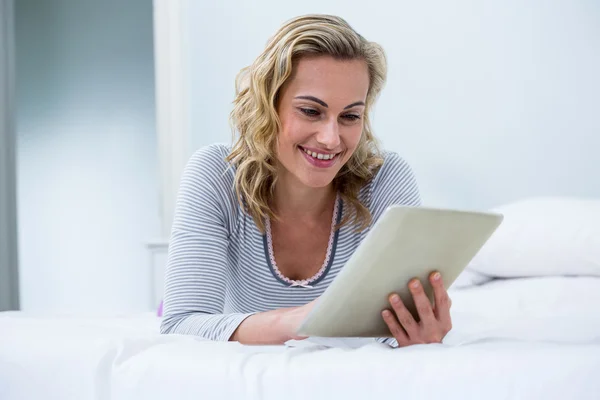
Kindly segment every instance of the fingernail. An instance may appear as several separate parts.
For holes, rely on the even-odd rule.
[[[416,280],[411,283],[411,287],[416,289],[417,288],[419,287],[419,282],[420,281]]]
[[[386,317],[390,316],[390,314],[391,316],[390,311],[386,310],[385,309],[382,313],[383,316]]]
[[[437,281],[438,280],[440,279],[441,275],[439,272],[436,272],[435,274],[434,272],[433,279]]]
[[[397,303],[395,304],[399,303],[400,299],[398,295],[393,295],[391,299],[392,303]]]

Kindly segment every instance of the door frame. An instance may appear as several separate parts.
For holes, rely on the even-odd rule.
[[[14,0],[0,0],[0,311],[20,309],[18,259],[16,173],[16,135],[15,122],[16,118],[15,81]]]
[[[188,56],[189,50],[186,32],[188,31],[186,23],[187,0],[154,0],[154,42],[156,109],[156,124],[159,165],[161,234],[161,238],[149,238],[149,244],[159,241],[168,242],[172,225],[177,194],[182,173],[191,154],[190,115],[189,109],[190,97],[188,86],[190,81]]]

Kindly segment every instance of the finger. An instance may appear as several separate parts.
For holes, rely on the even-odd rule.
[[[388,327],[390,331],[398,343],[399,346],[406,346],[410,344],[410,341],[406,333],[403,329],[398,322],[396,318],[390,310],[385,310],[382,312],[382,316]]]
[[[409,338],[415,340],[419,339],[419,327],[413,316],[406,307],[399,296],[396,294],[391,295],[389,300],[393,310],[396,315],[397,320],[407,333]]]
[[[420,320],[422,324],[430,326],[437,322],[434,314],[430,300],[428,299],[420,282],[418,279],[414,279],[410,282],[409,286]]]
[[[443,281],[439,272],[434,272],[430,277],[430,281],[433,287],[434,292],[435,306],[434,313],[437,319],[448,332],[451,328],[451,322],[450,311],[451,301],[446,289],[444,286]]]

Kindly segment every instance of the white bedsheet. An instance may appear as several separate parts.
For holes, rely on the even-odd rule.
[[[216,343],[183,336],[161,336],[157,334],[159,320],[151,315],[116,318],[42,318],[21,313],[0,313],[0,400],[23,399],[224,399],[243,398],[260,399],[347,399],[351,398],[448,399],[599,399],[600,392],[600,278],[561,278],[557,277],[493,281],[482,286],[452,292],[454,328],[443,344],[394,349],[374,342],[360,346],[348,341],[341,347],[327,348],[323,342],[305,341],[298,347],[270,346],[243,346],[236,343]]]

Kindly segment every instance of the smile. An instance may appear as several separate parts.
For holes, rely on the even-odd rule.
[[[298,147],[305,159],[309,163],[313,166],[320,168],[328,168],[332,166],[336,163],[339,153],[321,153],[317,152],[298,146]]]
[[[337,155],[337,153],[319,153],[300,147],[301,150],[308,155],[316,159],[321,160],[330,160],[334,159]]]

